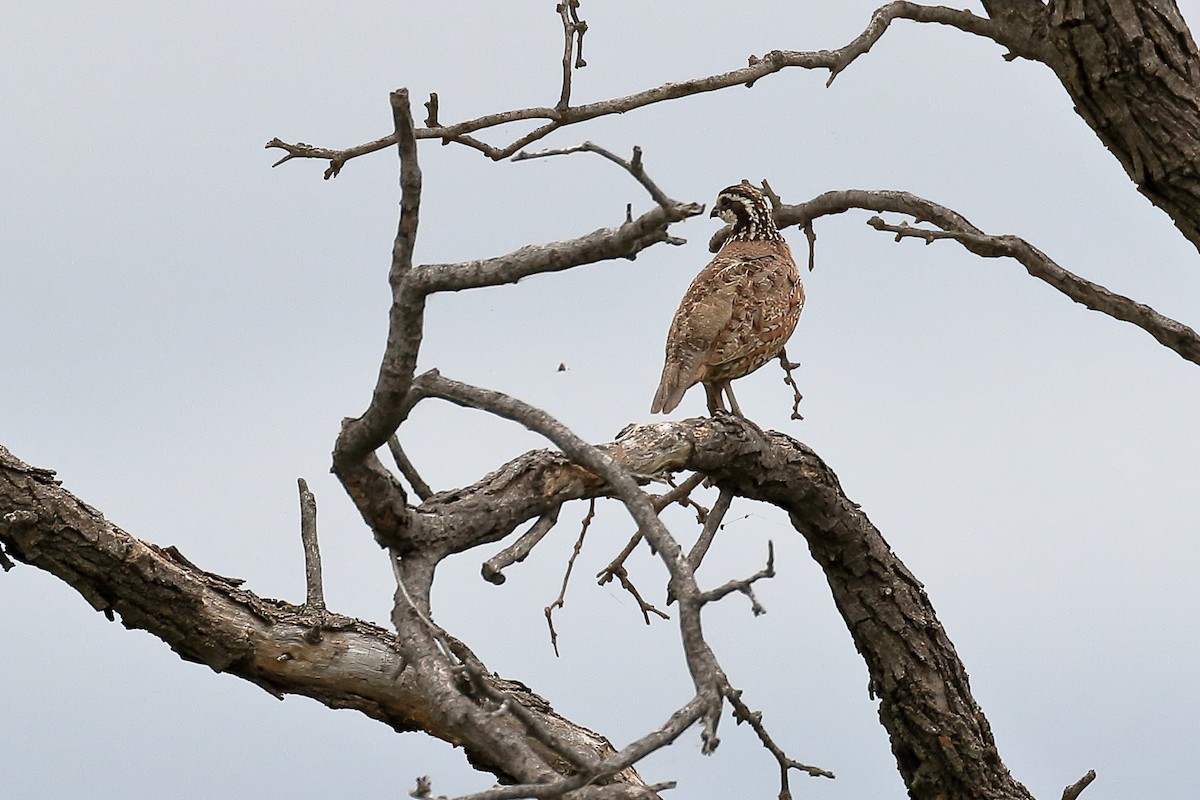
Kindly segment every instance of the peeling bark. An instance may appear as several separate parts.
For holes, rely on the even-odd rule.
[[[452,723],[442,719],[436,699],[418,679],[416,670],[403,664],[397,635],[367,621],[260,597],[240,587],[240,581],[204,572],[174,550],[141,541],[105,519],[101,513],[60,487],[50,471],[28,466],[0,445],[0,546],[13,558],[49,572],[73,587],[93,608],[119,620],[127,628],[144,630],[168,644],[181,658],[254,683],[280,699],[287,694],[306,695],[331,708],[354,709],[398,732],[420,731],[463,747],[471,763],[504,779],[513,779],[489,751],[469,748]],[[489,674],[486,678],[497,692],[519,703],[560,738],[600,757],[616,752],[604,737],[555,714],[550,704],[522,684]],[[508,715],[492,714],[496,735],[528,739],[526,728]],[[527,746],[564,771],[569,769],[562,759],[534,741]],[[641,784],[632,769],[621,780]]]

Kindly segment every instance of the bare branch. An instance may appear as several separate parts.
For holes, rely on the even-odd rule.
[[[657,514],[675,502],[684,503],[692,491],[703,482],[705,476],[700,473],[695,473],[678,486],[658,497],[654,498],[654,507]],[[630,540],[620,553],[603,569],[597,573],[598,585],[604,585],[617,575],[618,571],[624,572],[622,566],[643,538],[640,529]]]
[[[412,289],[423,294],[513,283],[530,275],[567,270],[577,266],[615,258],[634,258],[639,252],[656,243],[670,240],[667,230],[670,225],[702,213],[704,206],[696,203],[679,203],[666,208],[659,206],[617,228],[600,230],[571,240],[524,247],[504,256],[454,264],[435,264],[423,265],[413,272]]]
[[[659,609],[644,599],[630,578],[626,569],[622,566],[617,568],[614,574],[620,584],[637,602],[645,624],[651,625],[650,614],[654,614],[661,619],[666,620],[670,619],[669,615]]]
[[[708,701],[698,695],[675,712],[662,726],[628,745],[616,753],[603,759],[596,767],[591,775],[578,775],[543,784],[530,784],[499,787],[457,798],[457,800],[516,800],[520,798],[556,798],[568,792],[590,784],[629,767],[654,752],[670,744],[701,717]]]
[[[306,576],[306,607],[319,611],[324,611],[326,607],[323,593],[322,572],[317,536],[316,519],[316,501],[304,478],[298,478],[301,516],[301,535],[305,558]]]
[[[576,559],[581,551],[586,534],[595,513],[595,497],[589,501],[589,507],[581,525],[581,529],[568,562],[563,578],[559,595],[553,602],[544,608],[544,613],[549,630],[550,638],[556,657],[560,655],[557,645],[557,636],[553,623],[552,615],[555,608],[562,608],[565,604],[565,596]]]
[[[429,618],[423,609],[428,607],[426,576],[433,574],[420,569],[406,570],[403,560],[393,558],[397,583],[396,606],[394,614],[402,640],[409,646],[418,636],[401,621],[411,614],[440,648],[439,657],[444,657],[444,666],[451,667],[454,659],[471,682],[475,695],[489,698],[495,706],[489,711],[492,717],[504,713],[510,714],[517,719],[528,734],[574,770],[587,773],[595,769],[600,759],[593,750],[577,748],[560,736],[524,702],[497,685],[498,679],[487,671],[485,666],[465,644],[451,636]],[[441,692],[441,702],[466,709],[461,713],[470,716],[477,711],[473,700],[469,700],[462,692]],[[407,589],[405,572],[425,573],[420,576],[421,585],[418,599]]]
[[[895,233],[897,238],[914,237],[929,242],[941,239],[953,239],[974,254],[989,258],[1008,256],[1021,263],[1030,275],[1047,283],[1074,301],[1088,308],[1140,327],[1160,343],[1192,363],[1200,364],[1200,334],[1186,325],[1163,315],[1146,305],[1114,292],[1065,270],[1042,252],[1021,238],[1009,235],[993,236],[984,233],[958,212],[907,192],[891,190],[839,190],[824,193],[804,203],[779,206],[773,214],[780,229],[795,225],[810,226],[814,219],[855,209],[906,214],[918,221],[937,225],[938,231],[905,225],[891,226],[877,218],[868,223],[877,229]],[[716,232],[710,241],[710,250],[720,245],[727,234],[725,230]]]
[[[1076,800],[1083,791],[1097,778],[1095,770],[1089,770],[1086,774],[1073,784],[1065,788],[1062,796],[1062,800]]]
[[[955,9],[907,2],[891,2],[876,11],[862,34],[843,47],[835,50],[805,51],[774,50],[761,57],[751,56],[748,66],[719,74],[666,84],[621,97],[575,106],[568,106],[570,73],[569,51],[564,53],[564,79],[558,107],[532,107],[489,114],[450,125],[427,126],[416,131],[416,137],[440,139],[444,143],[457,142],[473,147],[494,160],[507,158],[559,128],[605,116],[621,114],[654,104],[737,86],[751,87],[759,79],[791,67],[829,70],[828,84],[855,60],[869,51],[896,18],[948,25],[992,40],[1027,58],[1044,60],[1045,46],[1030,38],[1024,29]],[[296,158],[330,159],[331,164],[325,178],[334,176],[347,161],[397,143],[393,134],[371,142],[342,150],[332,150],[299,143],[292,145],[274,137],[266,146],[285,150],[287,154],[279,163]],[[548,121],[503,147],[494,147],[468,135],[510,123],[539,119]],[[579,53],[574,67],[582,67],[582,33],[581,29],[576,39]],[[568,25],[564,9],[564,27]]]
[[[381,446],[395,430],[402,418],[400,407],[411,381],[422,331],[422,313],[412,314],[404,301],[404,288],[412,269],[412,258],[417,231],[422,180],[417,158],[417,151],[407,89],[400,89],[390,95],[400,160],[401,208],[397,233],[393,247],[389,279],[392,291],[388,336],[383,360],[370,404],[362,416],[344,424],[334,449],[335,467],[345,466]]]
[[[394,133],[376,140],[352,147],[339,150],[318,147],[301,142],[290,144],[276,137],[271,140],[265,145],[266,149],[284,149],[287,154],[271,166],[276,167],[295,158],[327,159],[331,162],[323,175],[325,181],[337,176],[346,162],[360,156],[379,151],[396,144],[396,138]]]
[[[733,494],[725,490],[721,490],[713,508],[705,515],[701,532],[689,553],[687,557],[689,565],[694,572],[698,569],[714,539],[732,502]],[[669,606],[675,600],[669,593],[666,601]]]
[[[834,473],[813,451],[789,436],[761,430],[747,420],[727,414],[708,417],[627,427],[616,441],[601,447],[632,474],[646,476],[688,469],[704,471],[719,488],[728,488],[738,495],[775,504],[786,512],[825,574],[839,610],[869,669],[871,694],[880,700],[880,719],[905,755],[897,760],[906,782],[936,774],[947,797],[965,795],[974,780],[999,784],[1011,798],[1030,797],[995,758],[995,743],[985,716],[972,697],[966,673],[923,587],[907,570],[864,513],[843,491]],[[423,515],[438,517],[456,539],[451,546],[457,551],[487,541],[544,512],[546,504],[596,495],[613,496],[614,490],[603,481],[586,479],[567,454],[544,450],[519,456],[479,483],[424,508]],[[504,515],[492,515],[485,527],[471,520],[481,501],[495,509],[497,495],[504,496]],[[468,405],[469,392],[450,388],[443,392]],[[681,631],[688,606],[681,603]],[[713,685],[720,685],[721,673],[712,673]],[[895,625],[877,624],[877,620],[897,620]],[[922,758],[907,758],[920,751]]]
[[[792,797],[789,784],[789,772],[794,769],[805,772],[812,777],[836,778],[833,773],[818,767],[807,765],[790,758],[774,741],[763,725],[761,712],[751,710],[742,699],[742,692],[728,685],[725,695],[733,708],[736,724],[748,723],[758,737],[762,746],[775,757],[780,769],[780,800],[788,800]]]
[[[677,205],[647,175],[643,166],[641,147],[634,146],[631,160],[625,160],[606,149],[589,141],[585,141],[581,144],[565,148],[554,148],[531,152],[522,150],[512,157],[512,161],[517,161],[583,152],[594,152],[619,165],[633,176],[650,194],[657,204],[665,208]]]
[[[694,571],[698,569],[723,521],[724,517],[730,506],[734,495],[727,490],[721,490],[716,502],[707,515],[700,535],[688,555],[688,563]]]
[[[781,366],[785,373],[785,377],[784,381],[793,391],[793,407],[791,413],[790,418],[794,420],[803,420],[803,416],[799,412],[799,405],[803,398],[793,374],[793,371],[799,367],[801,363],[788,360],[785,348],[781,348],[778,358]]]
[[[403,449],[397,436],[394,434],[388,438],[388,447],[399,470],[420,500],[425,501],[435,493],[422,478]]]
[[[506,567],[524,560],[536,545],[556,524],[561,505],[557,505],[540,517],[522,537],[483,564],[482,573],[485,580],[498,585],[504,583],[506,579],[502,571]]]
[[[765,608],[759,603],[753,592],[752,586],[757,580],[775,578],[773,543],[769,541],[767,562],[765,567],[748,578],[730,581],[717,588],[704,592],[701,596],[702,603],[715,602],[734,592],[741,592],[751,600],[753,616],[760,616],[766,612]]]
[[[837,52],[841,55],[840,63],[831,67],[827,85],[831,84],[836,76],[852,62],[869,51],[882,36],[893,20],[900,19],[951,26],[965,32],[987,38],[1026,58],[1043,61],[1049,56],[1046,50],[1027,37],[1025,31],[1014,28],[996,20],[978,16],[968,11],[941,6],[928,6],[910,2],[890,2],[875,11],[866,29],[853,41]]]
[[[564,35],[564,51],[562,59],[562,87],[556,108],[560,111],[567,109],[570,104],[571,82],[573,69],[587,67],[582,52],[584,34],[588,25],[580,19],[578,14],[579,0],[561,0],[556,9],[562,20]]]
[[[1022,264],[1030,275],[1047,283],[1074,301],[1118,320],[1131,323],[1143,329],[1157,341],[1192,363],[1200,364],[1200,334],[1191,328],[1159,313],[1147,305],[1111,291],[1100,285],[1069,272],[1022,238],[1010,235],[989,235],[970,230],[932,230],[903,225],[889,225],[877,216],[867,222],[877,230],[895,232],[897,241],[906,237],[920,238],[927,244],[940,239],[953,239],[975,254],[986,258],[1009,257]]]

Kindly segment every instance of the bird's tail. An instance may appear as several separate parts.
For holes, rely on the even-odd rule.
[[[678,406],[690,384],[684,382],[680,363],[668,360],[664,367],[658,388],[651,406],[651,413],[670,413]]]

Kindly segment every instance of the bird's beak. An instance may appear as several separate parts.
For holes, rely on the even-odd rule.
[[[717,207],[716,209],[715,205],[710,214],[710,218],[715,218],[719,217]]]

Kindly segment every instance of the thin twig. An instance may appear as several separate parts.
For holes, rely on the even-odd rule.
[[[736,591],[745,594],[750,600],[752,605],[751,609],[754,616],[759,616],[765,613],[765,609],[758,601],[753,591],[752,585],[759,580],[775,578],[773,542],[768,541],[768,554],[766,566],[748,578],[729,581],[721,586],[701,594],[701,599],[703,603],[715,602]]]
[[[801,763],[791,758],[776,744],[763,725],[761,712],[751,710],[742,699],[742,692],[726,684],[724,695],[732,706],[737,724],[748,723],[758,737],[762,746],[775,757],[780,769],[780,800],[790,800],[789,772],[793,769],[805,772],[812,777],[836,778],[833,773],[821,768]]]
[[[674,502],[684,503],[694,489],[702,483],[705,477],[702,473],[697,472],[688,477],[683,483],[660,496],[653,499],[655,511],[659,513]],[[611,580],[643,538],[643,533],[639,530],[633,536],[620,553],[603,569],[597,573],[598,584],[603,585]]]
[[[652,613],[664,620],[669,620],[669,615],[658,609],[652,604],[645,600],[632,582],[624,566],[619,566],[613,571],[612,576],[616,577],[621,586],[634,598],[638,605],[646,626],[651,624],[650,614]]]
[[[555,7],[562,20],[564,35],[564,50],[562,60],[562,85],[559,100],[555,108],[561,111],[567,109],[570,104],[571,82],[573,70],[587,66],[582,53],[583,37],[588,25],[579,18],[578,9],[581,0],[563,0]]]
[[[501,570],[513,564],[522,562],[532,550],[556,524],[561,507],[561,503],[538,518],[530,528],[511,545],[484,563],[481,569],[484,579],[497,585],[505,583],[506,577]]]
[[[778,358],[779,362],[785,373],[784,381],[786,385],[790,386],[793,392],[793,407],[791,413],[790,418],[794,420],[803,420],[803,416],[799,412],[799,404],[803,399],[793,374],[793,370],[797,369],[801,363],[788,360],[785,348],[781,348]]]
[[[675,201],[668,197],[649,177],[644,169],[641,146],[634,146],[631,160],[626,160],[606,149],[588,140],[580,144],[564,148],[551,148],[531,152],[523,150],[513,155],[511,161],[518,161],[584,152],[591,152],[600,155],[623,168],[645,188],[657,204],[665,208],[675,205]],[[681,239],[671,243],[682,243]]]
[[[326,608],[323,591],[322,569],[317,537],[316,514],[316,500],[304,478],[298,478],[301,522],[301,534],[305,560],[306,586],[306,606],[323,612]]]
[[[565,595],[574,564],[581,551],[586,534],[595,513],[595,497],[589,501],[589,509],[582,522],[579,536],[575,544],[564,574],[559,595],[551,604],[545,607],[544,612],[549,630],[550,638],[556,657],[560,655],[557,646],[557,636],[553,623],[552,616],[555,608],[563,608],[565,604]]]
[[[396,434],[392,434],[387,441],[388,447],[399,470],[408,482],[419,499],[423,502],[430,498],[435,493],[423,479],[403,449]]]
[[[722,523],[723,519],[731,504],[734,494],[730,489],[721,489],[717,500],[708,514],[699,537],[688,555],[688,562],[694,572],[698,569]]]

